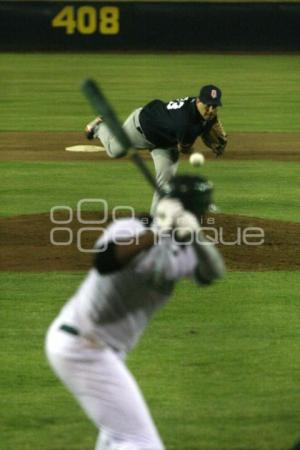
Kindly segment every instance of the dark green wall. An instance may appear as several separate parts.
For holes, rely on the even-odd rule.
[[[145,2],[141,3],[87,2],[22,2],[0,1],[0,51],[75,51],[146,50],[157,51],[162,50],[197,51],[300,51],[300,3],[187,3],[157,3]]]

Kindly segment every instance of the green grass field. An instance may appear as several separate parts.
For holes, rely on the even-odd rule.
[[[3,170],[2,215],[7,216],[44,212],[49,211],[51,207],[58,205],[66,205],[76,209],[77,202],[83,198],[94,199],[104,198],[108,200],[109,208],[126,203],[133,206],[137,211],[147,211],[151,202],[152,194],[151,188],[144,180],[142,176],[130,162],[124,162],[114,161],[113,170],[110,161],[97,164],[86,162],[5,162],[1,163]],[[215,199],[219,209],[223,212],[290,221],[297,221],[300,217],[297,202],[300,197],[299,172],[299,165],[292,162],[285,162],[283,167],[283,162],[257,161],[219,161],[215,164],[207,164],[201,172],[214,181],[215,185]],[[180,164],[180,172],[191,173],[198,173],[185,161]],[[95,209],[95,202],[90,205],[85,204],[84,209]],[[153,166],[149,161],[149,169]]]
[[[300,373],[299,276],[299,272],[231,272],[215,286],[200,291],[188,281],[180,282],[171,302],[154,319],[138,347],[129,357],[128,363],[143,389],[168,450],[288,450],[300,436]],[[78,87],[83,78],[91,76],[99,80],[122,118],[135,107],[155,97],[166,99],[197,94],[201,84],[208,82],[219,84],[224,90],[223,120],[228,132],[245,131],[300,132],[300,56],[212,55],[97,55],[0,54],[2,81],[2,107],[0,111],[0,131],[12,131],[26,132],[31,131],[79,131],[92,114]],[[43,351],[44,336],[48,325],[83,277],[84,273],[11,273],[1,272],[0,334],[1,341],[0,402],[0,450],[88,450],[93,448],[97,432],[48,368]],[[106,198],[112,207],[125,201],[139,210],[148,210],[152,191],[130,163],[40,162],[1,162],[1,215],[5,217],[49,211],[52,206],[65,204],[74,208],[81,198]],[[215,201],[223,212],[299,222],[299,163],[271,161],[221,161],[204,166],[203,172],[216,184]],[[181,163],[180,171],[193,170],[185,163]]]
[[[219,85],[224,92],[222,117],[228,131],[268,131],[277,132],[300,131],[300,113],[298,105],[300,94],[300,55],[285,55],[281,56],[267,55],[260,56],[250,55],[208,55],[188,54],[155,55],[115,54],[111,55],[89,54],[58,55],[36,54],[31,55],[0,54],[0,61],[2,77],[2,108],[0,130],[28,131],[33,130],[80,130],[92,112],[79,90],[80,83],[87,77],[92,77],[99,81],[118,112],[123,119],[135,108],[155,98],[168,100],[189,95],[197,95],[202,84],[213,83]]]
[[[297,272],[261,273],[236,273],[230,274],[214,287],[200,291],[188,281],[180,283],[170,304],[160,312],[147,331],[138,349],[129,356],[129,365],[138,378],[169,449],[246,450],[287,449],[289,443],[296,439],[299,431],[299,419],[298,415],[300,396],[298,375],[300,367],[299,353],[300,327],[298,317],[298,296],[294,288],[299,276]],[[96,431],[84,416],[68,393],[58,383],[48,368],[43,352],[44,330],[85,274],[81,273],[21,274],[2,273],[0,278],[4,291],[1,311],[6,316],[0,331],[2,346],[1,386],[5,385],[0,398],[0,416],[2,432],[0,449],[11,450],[16,448],[60,450],[69,448],[81,450],[93,447]]]

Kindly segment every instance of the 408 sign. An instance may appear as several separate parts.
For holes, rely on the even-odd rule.
[[[65,6],[54,17],[51,22],[51,26],[54,28],[62,28],[65,30],[65,34],[70,35],[77,33],[84,35],[90,35],[95,33],[99,33],[105,35],[115,35],[119,33],[120,27],[119,19],[120,17],[120,12],[118,7],[114,6],[104,6],[100,7],[88,6],[82,6],[78,7],[72,6]]]

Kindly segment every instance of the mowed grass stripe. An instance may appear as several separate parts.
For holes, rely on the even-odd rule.
[[[114,160],[95,164],[79,162],[1,162],[2,172],[0,185],[2,192],[2,203],[1,216],[8,216],[47,212],[54,206],[65,205],[75,209],[80,199],[107,199],[109,210],[118,205],[130,205],[140,212],[149,211],[152,195],[152,190],[141,174],[130,161],[122,162]],[[299,221],[298,197],[300,199],[300,189],[298,181],[299,163],[288,162],[254,161],[220,161],[208,162],[200,171],[215,183],[215,201],[222,212],[289,221]],[[178,172],[199,173],[197,169],[192,168],[187,161],[181,161]],[[99,202],[85,202],[83,209],[94,210],[99,206]],[[153,171],[153,163],[148,161],[149,166]]]
[[[181,54],[82,54],[0,54],[0,60],[2,75],[2,101],[3,107],[0,113],[0,131],[80,131],[94,114],[80,91],[80,83],[87,77],[93,77],[100,83],[105,93],[123,120],[133,109],[155,98],[160,98],[166,101],[174,98],[197,95],[201,85],[211,83],[218,84],[222,88],[224,107],[220,113],[227,131],[252,132],[300,132],[300,113],[298,105],[300,94],[300,55]]]

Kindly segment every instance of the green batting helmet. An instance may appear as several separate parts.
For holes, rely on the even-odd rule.
[[[170,198],[176,198],[180,200],[185,209],[197,215],[204,215],[213,204],[212,196],[213,188],[213,184],[204,177],[203,176],[181,175],[172,177],[165,190],[166,192],[166,196]]]

